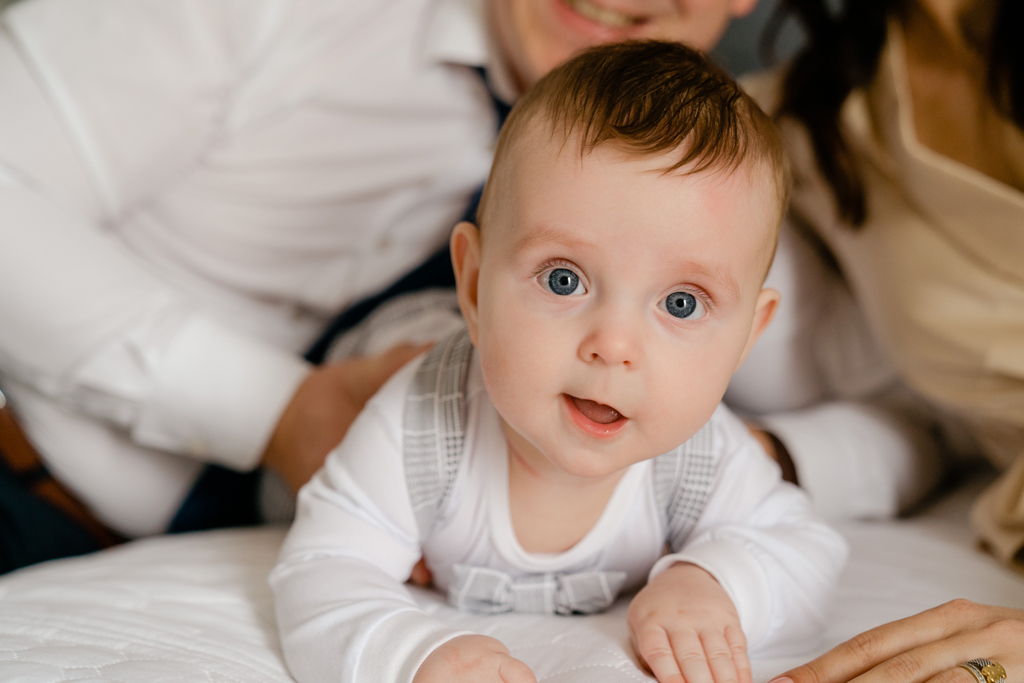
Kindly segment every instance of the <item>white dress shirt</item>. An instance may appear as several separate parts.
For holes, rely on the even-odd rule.
[[[888,517],[907,510],[934,489],[949,465],[948,456],[963,458],[983,453],[1008,470],[1015,459],[1022,461],[1002,480],[1003,500],[973,518],[982,535],[1007,559],[1023,545],[1021,496],[1024,468],[1024,346],[1022,342],[1024,223],[1024,193],[925,147],[917,138],[900,26],[892,21],[873,81],[846,97],[839,118],[856,158],[870,208],[865,224],[855,228],[838,215],[828,185],[818,169],[807,132],[793,121],[784,121],[782,130],[795,175],[790,217],[768,283],[784,292],[778,315],[735,378],[726,399],[777,434],[792,453],[800,481],[827,517]],[[783,72],[746,79],[744,86],[769,112],[777,105]],[[1011,152],[1006,159],[1024,159],[1024,134],[1006,120],[989,132]],[[982,497],[990,505],[995,486]]]
[[[407,489],[403,448],[403,411],[419,360],[402,369],[374,397],[322,469],[300,493],[298,513],[271,578],[284,654],[292,675],[301,681],[409,681],[429,652],[462,632],[422,611],[401,585],[423,552],[439,590],[448,590],[457,565],[495,569],[512,577],[598,571],[623,572],[626,590],[639,588],[652,576],[678,560],[696,563],[716,577],[734,601],[751,650],[790,648],[819,632],[828,608],[830,595],[847,554],[843,538],[817,520],[803,491],[781,481],[778,471],[736,417],[720,406],[709,422],[717,449],[709,499],[682,548],[665,556],[667,531],[657,508],[651,460],[636,463],[624,473],[594,527],[570,549],[555,553],[529,553],[517,541],[510,514],[506,445],[498,416],[486,393],[478,363],[474,360],[467,377],[465,446],[451,494],[425,538],[419,529]]]
[[[494,65],[482,0],[56,0],[25,0],[3,14],[0,38],[0,97],[4,111],[0,145],[0,383],[51,470],[111,526],[130,537],[164,530],[204,461],[243,469],[255,466],[277,418],[308,369],[299,356],[334,313],[395,279],[440,246],[488,169],[496,124],[489,94],[468,65]]]

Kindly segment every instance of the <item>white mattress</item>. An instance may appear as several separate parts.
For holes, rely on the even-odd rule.
[[[274,630],[272,604],[265,578],[274,561],[284,530],[279,527],[211,532],[139,541],[95,555],[43,564],[0,578],[0,681],[116,680],[121,681],[288,681]],[[1024,608],[1024,577],[1006,570],[975,549],[964,521],[968,502],[981,484],[975,481],[912,519],[896,522],[847,524],[840,527],[851,542],[852,558],[840,586],[830,625],[820,643],[808,643],[806,656],[779,657],[776,653],[754,653],[755,680],[761,681],[868,627],[921,610],[957,596]],[[440,618],[498,637],[534,669],[540,681],[555,683],[606,683],[653,680],[638,669],[631,654],[622,601],[606,614],[584,617],[509,615],[486,617],[455,612],[429,591],[415,590],[417,599]]]

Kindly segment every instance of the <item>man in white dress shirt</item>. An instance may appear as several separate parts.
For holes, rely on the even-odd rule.
[[[99,546],[90,535],[64,544],[87,517],[125,538],[160,533],[171,528],[208,464],[243,473],[264,465],[295,490],[317,468],[367,397],[413,350],[314,366],[301,356],[329,320],[357,301],[385,287],[441,246],[488,168],[496,125],[492,94],[508,102],[553,66],[588,44],[634,38],[678,39],[704,50],[714,45],[730,18],[748,12],[757,0],[387,0],[92,0],[22,0],[3,13],[0,37],[0,101],[5,103],[0,143],[0,384],[8,400],[0,430],[0,485],[11,524],[0,528],[8,568]],[[19,511],[39,504],[65,529],[44,532]],[[50,547],[28,547],[45,536]],[[478,75],[486,67],[491,92]]]

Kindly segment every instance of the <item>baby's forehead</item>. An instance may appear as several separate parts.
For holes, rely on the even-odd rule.
[[[738,249],[773,251],[782,201],[775,185],[772,170],[764,164],[745,162],[732,166],[710,167],[695,171],[687,167],[672,169],[676,157],[675,151],[648,153],[612,141],[588,150],[568,141],[550,136],[534,136],[516,149],[508,149],[508,163],[494,175],[495,218],[506,212],[514,220],[498,221],[510,230],[523,230],[528,226],[519,219],[552,209],[563,214],[584,213],[585,204],[603,206],[623,219],[623,238],[641,239],[647,225],[664,225],[663,217],[690,214],[715,221],[717,216],[737,224],[745,236]],[[686,220],[680,220],[678,230],[686,230]]]
[[[566,211],[570,201],[612,201],[629,204],[629,184],[638,176],[658,178],[657,186],[663,188],[652,200],[670,207],[678,198],[698,196],[697,201],[707,205],[717,203],[723,213],[738,214],[737,207],[748,207],[745,230],[749,231],[743,243],[765,257],[756,260],[767,262],[773,252],[784,193],[776,184],[778,173],[766,161],[744,158],[733,164],[720,164],[697,170],[691,165],[672,169],[685,150],[677,149],[652,152],[638,149],[618,140],[603,141],[592,148],[586,148],[578,135],[560,133],[541,120],[518,128],[515,138],[507,140],[496,161],[482,207],[481,216],[485,234],[498,229],[515,231],[520,222],[516,217],[531,212],[535,204],[561,200],[553,195],[565,188],[564,178],[569,176],[581,178],[571,193],[565,192]],[[642,223],[630,223],[630,233],[635,239],[643,236]],[[621,186],[608,182],[607,178],[622,182]],[[516,240],[516,234],[507,234],[508,239]],[[596,189],[585,186],[590,181]]]
[[[589,176],[600,175],[651,177],[665,179],[663,185],[670,194],[676,186],[695,185],[706,188],[709,201],[732,192],[734,198],[753,194],[761,196],[765,203],[781,211],[787,195],[783,174],[765,159],[746,157],[722,163],[705,164],[699,159],[676,168],[677,161],[685,154],[685,147],[654,151],[643,150],[618,140],[608,140],[591,147],[584,146],[577,136],[561,136],[541,131],[521,136],[515,145],[510,145],[501,166],[509,172],[496,174],[494,181],[501,192],[511,191],[513,183],[541,172],[586,168]]]

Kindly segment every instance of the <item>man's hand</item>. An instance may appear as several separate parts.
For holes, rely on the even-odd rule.
[[[414,677],[413,683],[536,683],[536,677],[525,663],[512,657],[504,644],[493,638],[481,635],[464,635],[449,640],[428,655]]]
[[[745,639],[735,607],[724,589],[708,572],[692,564],[678,563],[656,576],[634,598],[629,608],[628,619],[634,646],[639,656],[660,683],[707,683],[751,683],[752,677]]]
[[[429,347],[422,345],[399,345],[379,355],[352,358],[314,368],[300,385],[279,419],[262,458],[262,464],[277,473],[294,493],[303,486],[323,463],[329,451],[339,443],[365,403],[386,381],[390,376],[411,359]]]

